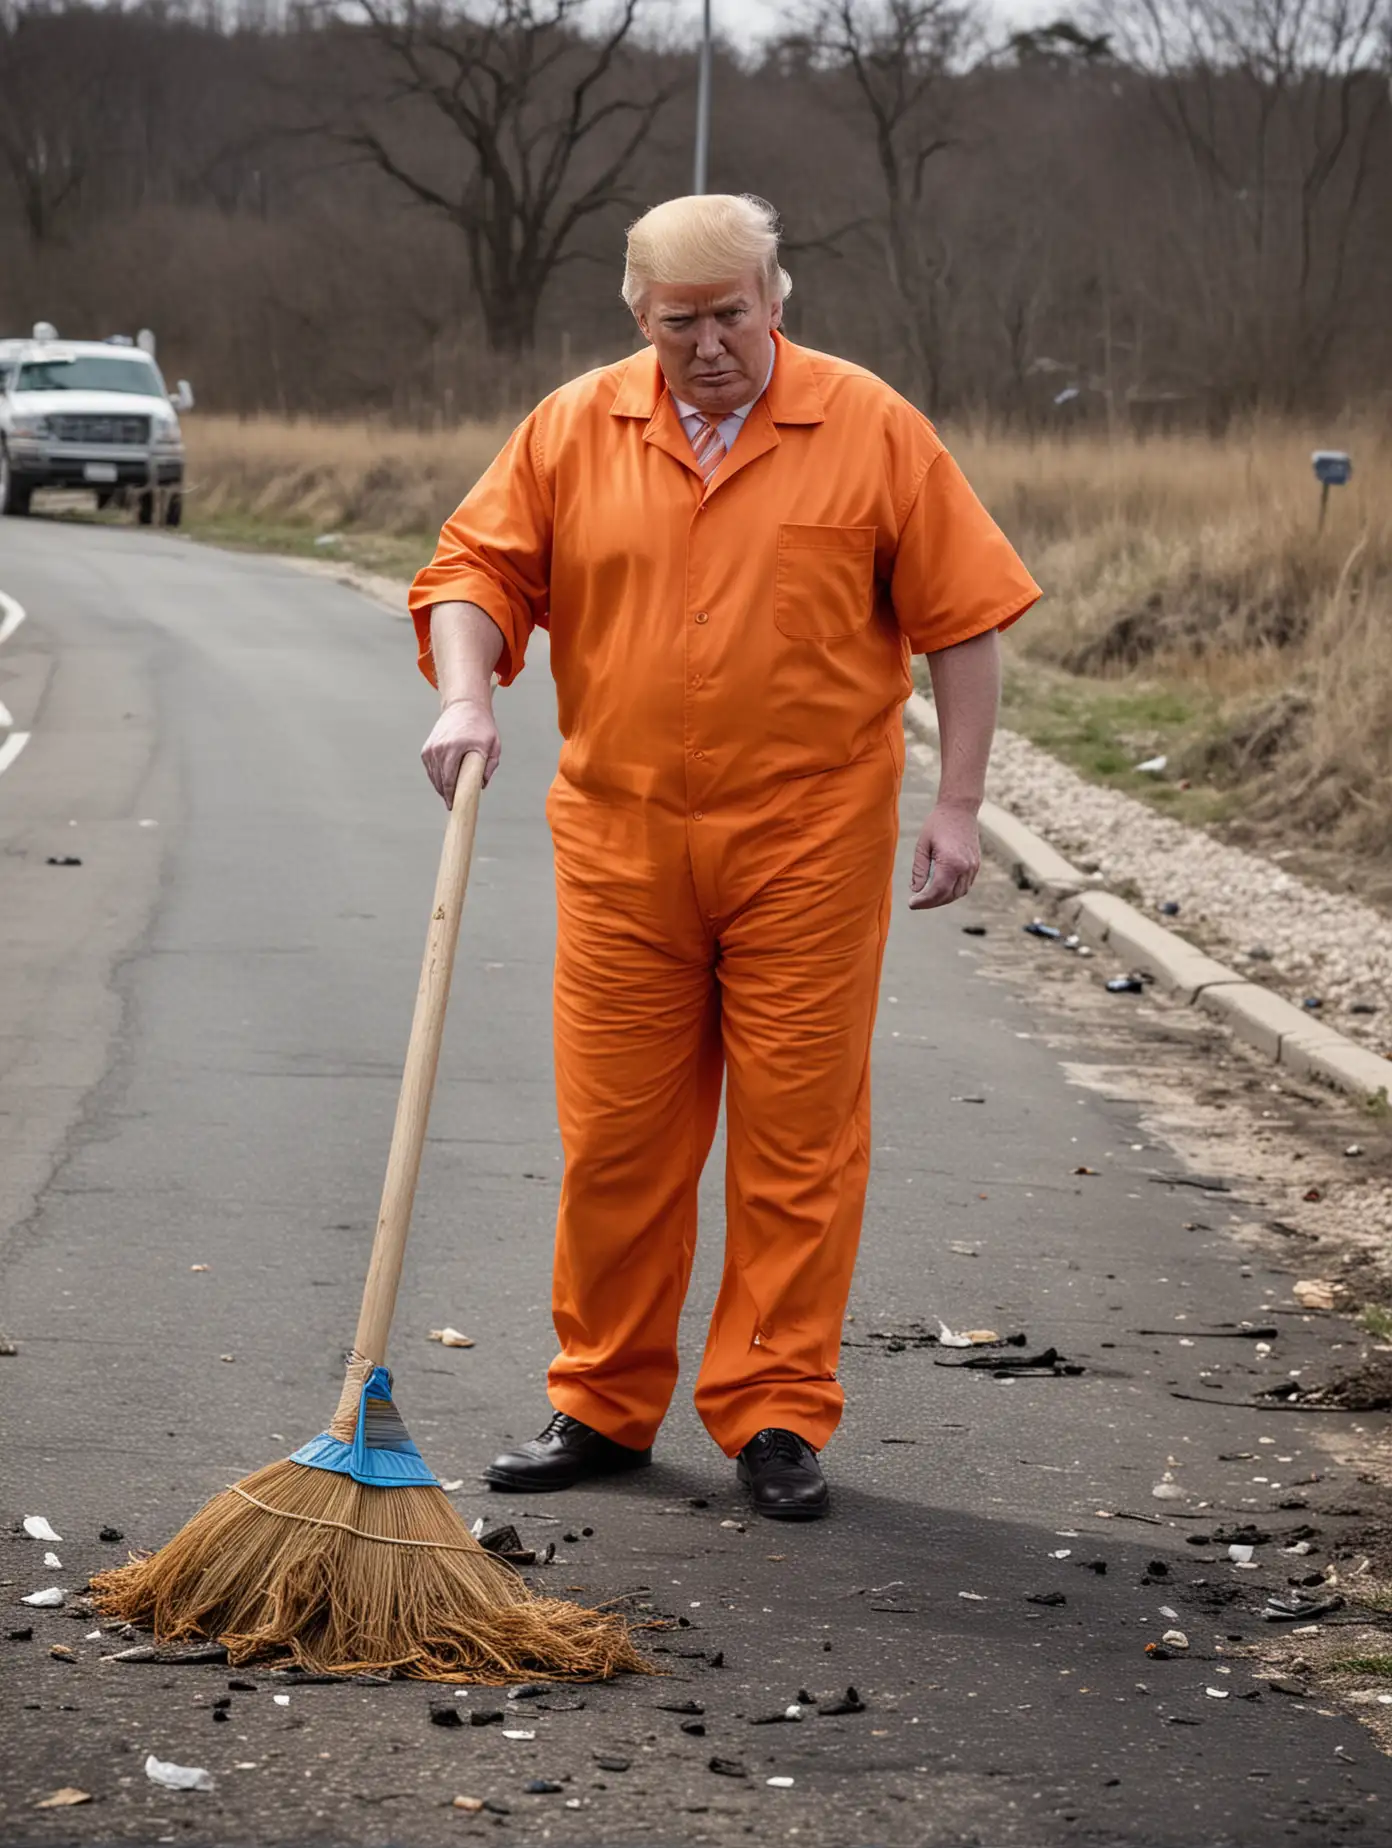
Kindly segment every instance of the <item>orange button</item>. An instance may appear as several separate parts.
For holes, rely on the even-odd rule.
[[[703,676],[697,674],[692,677],[691,686],[698,689],[703,683]]]
[[[693,811],[692,819],[698,821],[703,819],[703,811]]]
[[[695,614],[694,619],[697,624],[705,624],[709,619],[708,612],[700,611]]]
[[[699,760],[705,758],[706,754],[702,749],[696,749],[693,753],[693,757]]]

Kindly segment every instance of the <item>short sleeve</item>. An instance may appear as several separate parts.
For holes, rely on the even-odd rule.
[[[505,645],[496,670],[503,685],[512,681],[521,670],[531,629],[546,622],[548,608],[553,510],[538,451],[537,413],[533,413],[518,429],[442,529],[434,557],[415,577],[407,599],[415,627],[421,670],[434,685],[436,676],[430,637],[430,612],[437,603],[464,601],[481,607],[501,631]]]
[[[891,595],[897,622],[914,653],[932,653],[993,629],[1005,629],[1037,601],[1041,592],[1002,532],[979,501],[949,453],[940,449],[927,469],[901,527],[891,579]]]

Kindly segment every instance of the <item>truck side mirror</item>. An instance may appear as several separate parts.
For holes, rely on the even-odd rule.
[[[178,381],[176,390],[170,394],[170,400],[175,409],[181,413],[186,413],[194,408],[194,395],[190,382],[182,379]]]

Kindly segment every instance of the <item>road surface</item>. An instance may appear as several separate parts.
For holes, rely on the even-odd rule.
[[[321,1429],[335,1401],[370,1237],[443,817],[416,760],[433,708],[403,622],[327,578],[151,533],[12,519],[0,528],[0,587],[29,611],[0,653],[0,695],[32,740],[0,776],[2,1241],[5,1524],[42,1512],[64,1538],[51,1571],[38,1541],[7,1532],[8,1627],[34,1633],[3,1646],[3,1815],[7,1842],[432,1843],[470,1836],[529,1843],[1152,1844],[1386,1841],[1392,1824],[1392,1767],[1359,1725],[1264,1688],[1243,1649],[1270,1638],[1257,1613],[1294,1562],[1266,1547],[1258,1574],[1185,1537],[1255,1517],[1278,1532],[1307,1519],[1337,1535],[1339,1489],[1309,1490],[1314,1514],[1274,1511],[1285,1483],[1327,1466],[1304,1421],[1280,1420],[1278,1471],[1268,1418],[1176,1401],[1214,1347],[1179,1348],[1184,1329],[1252,1316],[1264,1283],[1201,1192],[1162,1182],[1177,1166],[1122,1106],[1069,1081],[1042,1002],[989,976],[963,921],[1018,933],[1021,899],[996,875],[950,914],[895,916],[877,1041],[875,1171],[844,1362],[849,1411],[826,1456],[836,1516],[806,1529],[756,1522],[691,1411],[686,1375],[651,1473],[557,1498],[487,1496],[476,1474],[500,1446],[545,1422],[549,1250],[560,1168],[549,1067],[548,987],[553,915],[543,798],[558,746],[544,653],[500,700],[505,760],[484,807],[447,1045],[394,1341],[399,1398],[414,1436],[469,1518],[513,1515],[527,1540],[558,1542],[545,1584],[596,1600],[628,1592],[668,1676],[513,1705],[531,1739],[430,1724],[426,1687],[280,1686],[263,1673],[214,1721],[227,1670],[104,1663],[92,1622],[17,1604],[39,1585],[77,1586],[130,1545],[156,1545],[210,1493]],[[1009,1383],[938,1367],[934,1350],[881,1337],[941,1318],[1058,1346],[1084,1374]],[[684,1338],[694,1360],[720,1268],[717,1151]],[[146,1754],[210,1769],[214,1791],[173,1795],[146,1780]],[[757,1726],[808,1691],[824,1701],[853,1685],[866,1711]],[[932,792],[914,768],[904,794],[907,848]],[[1144,1648],[1177,1623],[1189,1655],[1156,1662]],[[449,1322],[476,1337],[471,1351],[442,1351],[426,1334]],[[80,1809],[33,1807],[65,1784],[93,1794]],[[695,1735],[663,1702],[703,1707]],[[1152,1497],[1168,1469],[1188,1501]],[[1280,1364],[1301,1364],[1295,1324]]]

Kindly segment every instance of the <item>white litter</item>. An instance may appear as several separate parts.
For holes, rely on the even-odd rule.
[[[1392,1694],[1377,1694],[1377,1700],[1378,1704],[1392,1705]]]
[[[153,829],[159,826],[158,820],[153,818],[140,818],[138,825],[143,829]]]
[[[443,1492],[450,1494],[454,1493],[461,1489],[464,1485],[464,1479],[443,1480],[440,1485]]]
[[[1167,1606],[1159,1607],[1159,1615],[1173,1623],[1178,1623],[1178,1612],[1171,1607]]]
[[[56,1533],[44,1516],[32,1515],[24,1518],[23,1525],[25,1533],[32,1538],[48,1542],[61,1543],[62,1537]]]
[[[472,1537],[478,1539],[482,1534],[484,1530],[484,1521],[482,1517],[478,1517],[472,1526],[470,1530]]]
[[[987,1601],[985,1595],[969,1591],[960,1591],[958,1594],[959,1598],[968,1601]]]
[[[99,1628],[89,1633],[85,1633],[83,1640],[100,1640],[102,1633]]]
[[[519,1730],[503,1729],[502,1737],[512,1740],[533,1740],[536,1736],[535,1730]]]
[[[446,1327],[442,1329],[429,1331],[429,1339],[451,1348],[469,1348],[476,1344],[474,1340],[452,1327]]]
[[[1162,1636],[1162,1644],[1170,1648],[1181,1650],[1188,1650],[1189,1642],[1185,1633],[1177,1629],[1169,1629]]]
[[[1064,1560],[1071,1556],[1072,1549],[1065,1548],[1055,1550],[1050,1552],[1049,1557],[1056,1560]]]
[[[940,1346],[955,1348],[963,1348],[970,1347],[973,1343],[968,1335],[954,1332],[946,1323],[939,1318],[940,1333],[939,1342]]]
[[[1229,1559],[1236,1564],[1247,1564],[1253,1561],[1254,1547],[1249,1544],[1231,1544],[1228,1548]]]
[[[206,1768],[185,1766],[159,1759],[152,1754],[147,1756],[145,1763],[145,1773],[149,1780],[169,1789],[211,1791],[214,1787],[214,1780]]]
[[[577,1810],[582,1807],[582,1799],[577,1797],[565,1799],[564,1806],[568,1809]]]
[[[46,1568],[51,1569],[61,1569],[62,1562],[58,1555],[50,1550],[45,1555],[43,1563]]]
[[[1307,1556],[1311,1550],[1311,1543],[1306,1540],[1302,1540],[1282,1549],[1286,1553],[1299,1556]]]
[[[788,1721],[801,1721],[803,1717],[803,1710],[801,1704],[794,1703],[785,1708],[784,1719]]]
[[[1162,754],[1143,761],[1134,767],[1136,771],[1147,774],[1158,775],[1163,773],[1167,767],[1168,761],[1167,756]]]
[[[1177,1500],[1185,1498],[1185,1491],[1173,1479],[1171,1472],[1166,1471],[1161,1481],[1154,1485],[1151,1492],[1154,1498],[1164,1500]]]
[[[766,1780],[767,1786],[772,1788],[785,1789],[794,1788],[795,1779],[790,1776],[772,1776]]]
[[[1205,1692],[1208,1697],[1219,1699],[1229,1699],[1230,1691],[1226,1689],[1211,1687],[1206,1687]]]
[[[37,1608],[61,1608],[65,1602],[65,1592],[57,1587],[50,1587],[24,1596],[22,1602],[26,1605]]]
[[[288,1707],[290,1703],[290,1695],[277,1693],[272,1696],[274,1704],[283,1707]]]

